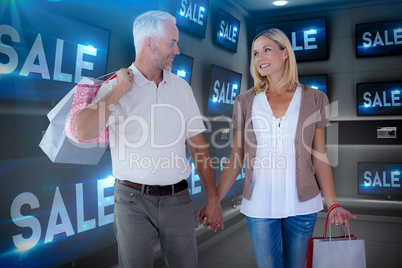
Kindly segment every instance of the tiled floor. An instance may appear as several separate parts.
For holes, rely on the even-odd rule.
[[[215,234],[208,231],[200,236],[206,236],[199,240],[203,240],[204,244],[200,241],[199,246],[199,268],[257,268],[254,258],[246,221],[244,217],[238,221],[239,217],[235,217],[231,225],[225,223],[225,230],[220,230]],[[402,220],[396,217],[368,216],[355,214],[359,219],[351,221],[351,232],[358,237],[365,240],[367,268],[376,268],[380,267],[395,268],[402,268],[402,242]],[[313,236],[322,236],[325,223],[326,214],[322,212],[318,214],[315,230]],[[165,267],[161,260],[157,259],[153,268],[161,268]],[[334,229],[332,235],[337,236],[341,235],[339,229]],[[118,268],[117,264],[108,268]]]
[[[216,243],[199,253],[199,268],[247,268],[257,268],[253,253],[249,234],[246,221],[244,220],[238,229],[233,231],[225,237],[221,239]]]
[[[205,247],[201,247],[204,249],[199,250],[199,268],[257,268],[257,266],[253,254],[251,243],[248,231],[246,220],[244,219],[236,227],[230,230],[219,231],[215,234],[222,238],[215,239],[218,241]],[[161,259],[157,259],[154,264],[154,268],[161,268],[165,267]],[[118,268],[117,264],[109,268]],[[225,234],[222,232],[228,232]]]

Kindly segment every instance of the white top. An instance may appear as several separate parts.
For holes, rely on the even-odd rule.
[[[300,202],[298,198],[296,184],[296,168],[295,147],[294,143],[301,102],[301,87],[298,87],[295,92],[284,118],[275,118],[265,94],[261,93],[255,96],[252,108],[252,122],[258,145],[254,165],[252,188],[252,194],[250,200],[243,198],[241,212],[247,216],[259,218],[283,218],[291,216],[302,215],[317,212],[323,209],[322,197],[320,193],[314,198],[305,202]]]
[[[191,168],[186,157],[185,140],[204,131],[205,129],[200,113],[191,88],[185,80],[166,70],[163,71],[163,80],[157,88],[155,83],[146,79],[133,63],[129,68],[133,70],[134,78],[133,88],[122,97],[107,122],[110,134],[110,147],[112,159],[113,174],[116,178],[149,185],[167,185],[177,183],[183,179],[187,179],[191,172]],[[92,103],[99,102],[117,83],[117,78],[111,80],[101,87]]]

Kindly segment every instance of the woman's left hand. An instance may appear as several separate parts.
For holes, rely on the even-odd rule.
[[[329,216],[331,225],[339,226],[343,226],[344,224],[346,227],[350,227],[349,226],[348,218],[355,219],[357,218],[347,210],[346,210],[341,207],[337,208],[339,209],[333,209],[330,214]]]

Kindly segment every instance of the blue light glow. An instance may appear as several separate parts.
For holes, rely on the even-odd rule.
[[[238,85],[237,84],[233,84],[233,89],[238,89]]]
[[[200,5],[200,9],[203,13],[205,10],[205,8],[201,6]]]
[[[185,15],[184,11],[180,11],[180,15],[183,16]]]
[[[310,87],[314,88],[318,90],[318,86],[312,86]]]
[[[96,51],[95,52],[98,50],[91,45],[87,45],[89,46],[85,46],[92,51]]]
[[[186,77],[186,71],[182,70],[177,70],[177,75],[184,78]]]

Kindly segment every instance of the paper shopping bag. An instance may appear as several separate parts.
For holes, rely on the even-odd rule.
[[[326,239],[326,235],[322,236],[324,237],[314,237],[310,238],[309,246],[308,251],[307,261],[306,264],[306,268],[312,268],[313,258],[314,245],[315,241],[319,240]],[[345,235],[334,237],[332,237],[332,239],[343,238],[351,237],[353,239],[355,236],[352,234],[351,234],[347,236]]]
[[[346,234],[342,237],[332,237],[331,226],[329,219],[329,214],[328,212],[324,232],[324,239],[312,239],[310,240],[313,244],[312,256],[308,256],[312,259],[312,267],[315,268],[327,267],[332,268],[366,268],[365,247],[364,240],[359,239],[353,235],[350,234],[349,227],[346,227],[348,232],[348,237]],[[327,227],[329,227],[328,234],[329,238],[327,238]],[[342,234],[344,234],[344,230],[341,226]]]
[[[330,239],[332,235],[331,232],[331,225],[329,220],[329,216],[332,209],[338,210],[341,206],[339,204],[335,204],[329,208],[329,210],[327,214],[326,221],[324,228],[324,232],[322,237],[311,237],[309,243],[307,259],[306,264],[306,268],[312,268],[313,260],[313,258],[314,244],[316,240],[325,239],[327,238],[327,230],[329,225],[329,235]],[[343,227],[341,227],[341,236],[331,238],[354,238],[353,234],[351,235],[348,227],[348,231],[349,233],[347,237],[345,233]],[[335,211],[334,215],[337,212]]]
[[[330,268],[366,268],[365,249],[365,241],[357,238],[333,238],[331,239],[318,239],[314,241],[313,258],[313,268],[323,268],[321,267]]]
[[[105,151],[107,146],[105,143],[79,144],[67,138],[63,133],[72,105],[74,93],[77,86],[75,86],[48,114],[48,116],[50,123],[39,145],[52,162],[57,163],[80,164],[85,164],[96,165],[99,161]],[[88,78],[84,78],[77,84],[101,84],[103,81]]]

